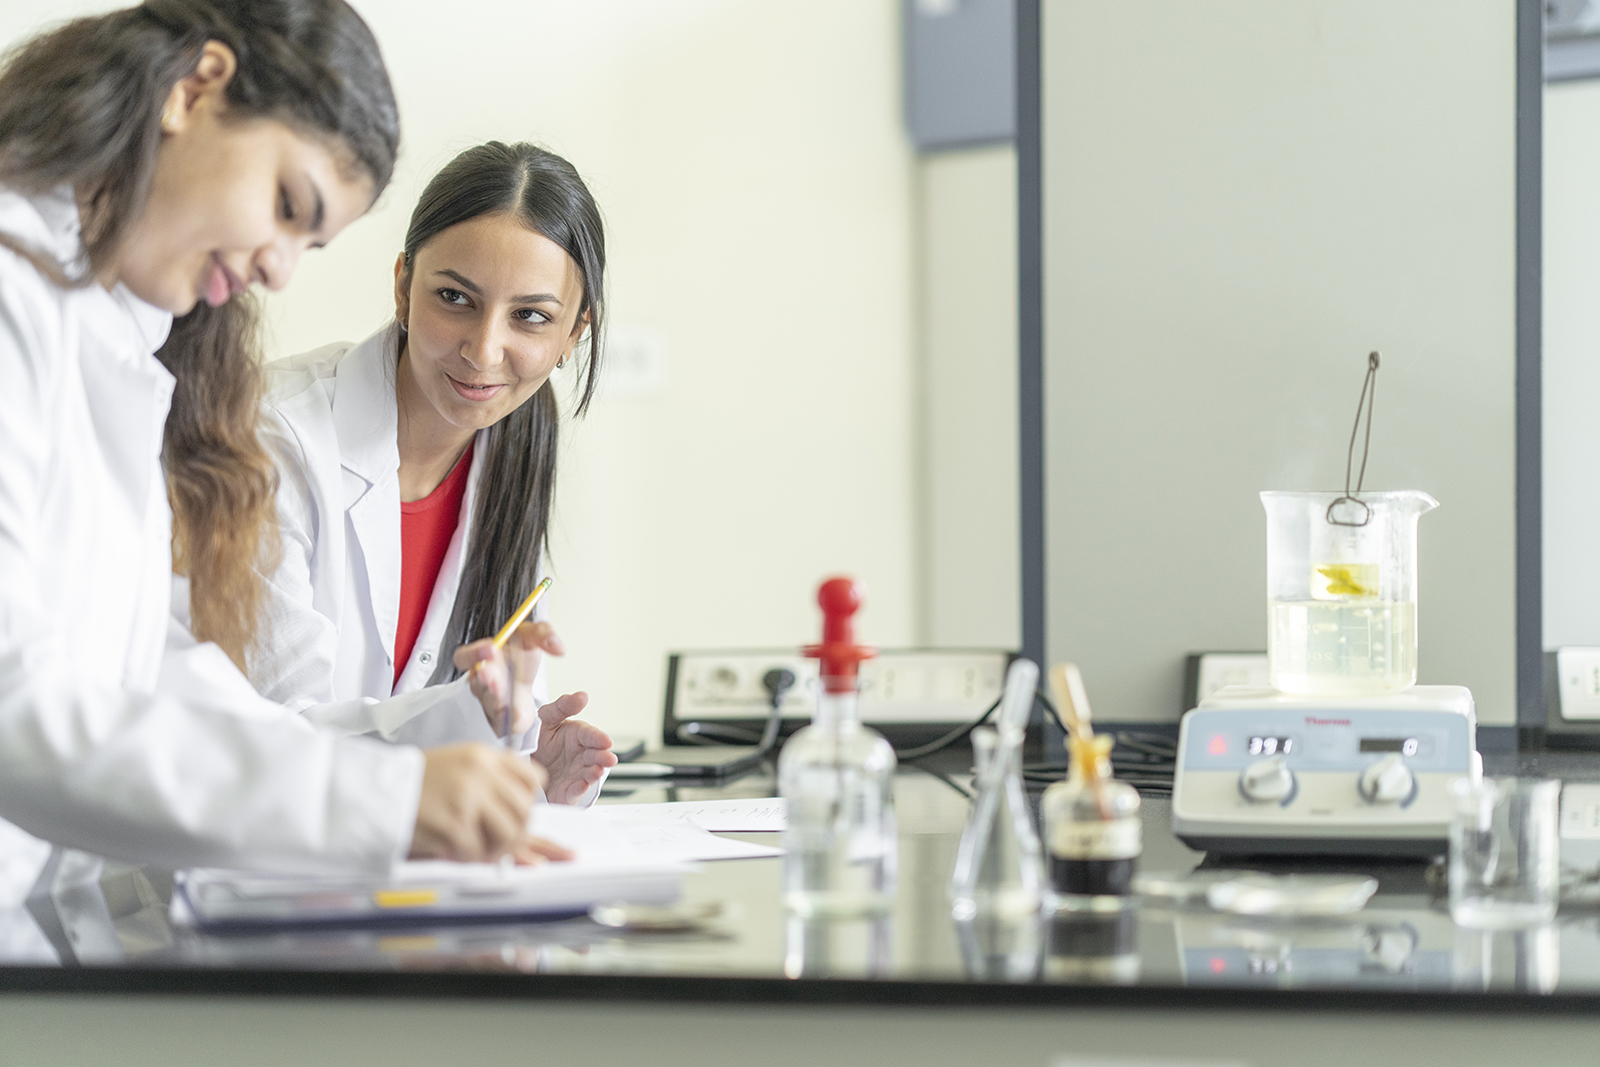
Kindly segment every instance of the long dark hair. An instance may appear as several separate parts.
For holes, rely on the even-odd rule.
[[[234,51],[238,68],[224,90],[229,118],[275,118],[305,136],[331,142],[348,154],[344,164],[372,179],[375,196],[391,178],[399,141],[398,107],[376,42],[367,26],[343,0],[149,0],[137,7],[73,21],[23,44],[9,56],[0,77],[0,184],[32,196],[70,186],[78,200],[82,222],[83,260],[64,265],[2,233],[0,241],[62,287],[88,284],[109,270],[148,198],[161,139],[161,108],[174,85],[195,71],[206,42],[216,40]],[[254,301],[242,295],[215,309],[202,304],[178,320],[157,356],[177,379],[162,449],[174,517],[174,568],[190,578],[192,628],[198,637],[216,641],[239,665],[257,638],[265,592],[256,568],[271,574],[278,547],[274,507],[276,471],[257,436],[262,384],[258,370],[258,311]]]
[[[489,429],[471,537],[454,606],[430,685],[457,677],[451,654],[459,644],[493,633],[533,586],[547,542],[557,458],[559,410],[552,381],[547,380],[532,398]],[[463,151],[430,181],[414,210],[404,242],[406,286],[418,250],[442,230],[481,216],[505,212],[565,250],[580,270],[583,291],[578,318],[588,317],[587,344],[582,346],[576,415],[585,414],[594,393],[603,350],[605,253],[603,223],[597,204],[575,169],[565,159],[532,144],[491,142]]]

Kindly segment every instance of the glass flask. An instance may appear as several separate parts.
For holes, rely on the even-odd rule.
[[[1050,872],[1051,902],[1058,911],[1117,911],[1133,903],[1132,880],[1142,848],[1140,797],[1133,787],[1112,777],[1110,754],[1114,742],[1110,736],[1096,735],[1088,739],[1068,738],[1069,778],[1050,786],[1043,795],[1041,807]]]
[[[976,918],[955,921],[957,936],[965,971],[970,978],[987,981],[1028,982],[1038,978],[1044,938],[1040,914],[1032,914],[1018,918],[1004,918],[980,913]]]
[[[785,907],[802,918],[877,915],[889,912],[895,894],[897,847],[892,785],[897,761],[890,745],[879,733],[861,724],[857,714],[858,689],[830,688],[826,678],[818,684],[816,711],[812,723],[792,736],[782,749],[778,766],[779,792],[787,801],[787,827],[784,834],[783,882]]]
[[[1338,493],[1264,492],[1260,495],[1268,517],[1269,681],[1277,689],[1292,694],[1352,696],[1396,693],[1416,684],[1417,668],[1417,520],[1439,504],[1426,493],[1408,490],[1346,496]]]
[[[1025,734],[1009,723],[998,730],[981,726],[972,732],[978,790],[969,820],[961,837],[950,887],[952,915],[958,922],[987,916],[1005,920],[1036,917],[1042,904],[1042,869],[1040,844],[1032,823],[1021,775],[1021,750]]]

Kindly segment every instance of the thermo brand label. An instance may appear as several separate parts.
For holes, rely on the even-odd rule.
[[[1055,857],[1066,859],[1124,859],[1137,857],[1142,849],[1142,824],[1138,818],[1125,818],[1107,822],[1067,823],[1056,825],[1049,832],[1049,849]]]

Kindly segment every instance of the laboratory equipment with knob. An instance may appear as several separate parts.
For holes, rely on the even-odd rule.
[[[1350,441],[1344,492],[1262,492],[1267,521],[1268,688],[1226,687],[1203,699],[1181,722],[1173,792],[1173,831],[1192,847],[1235,853],[1434,855],[1446,850],[1452,809],[1450,782],[1481,776],[1473,696],[1464,686],[1418,685],[1418,519],[1439,505],[1430,494],[1413,490],[1363,492],[1366,452],[1353,485],[1351,477],[1364,407],[1368,442],[1379,357],[1372,352]]]
[[[1445,851],[1452,811],[1451,781],[1481,773],[1481,759],[1476,750],[1475,712],[1470,691],[1459,686],[1416,686],[1395,695],[1344,699],[1288,694],[1265,688],[1227,687],[1200,703],[1181,723],[1173,796],[1173,828],[1178,837],[1194,848],[1239,853],[1433,855]]]

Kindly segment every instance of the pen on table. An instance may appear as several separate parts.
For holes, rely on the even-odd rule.
[[[492,643],[493,648],[502,649],[513,632],[529,615],[552,581],[551,577],[546,577],[539,582],[522,603],[494,636]],[[508,691],[503,726],[505,734],[505,744],[508,751],[513,749],[514,743],[511,732],[513,705]],[[474,672],[481,666],[481,661],[473,667]]]

